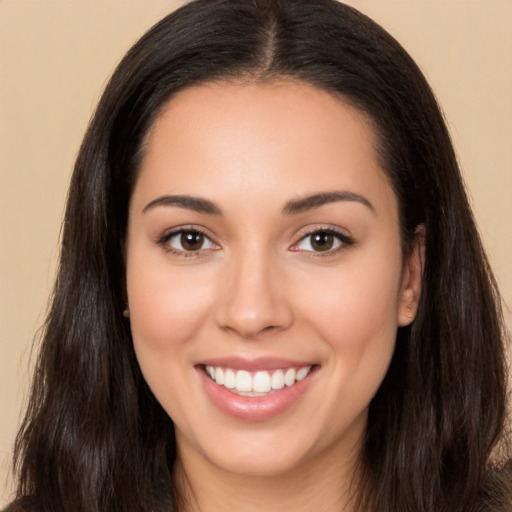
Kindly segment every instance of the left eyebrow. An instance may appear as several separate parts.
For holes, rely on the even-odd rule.
[[[313,209],[317,208],[329,203],[341,201],[347,201],[360,203],[372,211],[372,213],[376,214],[375,208],[369,200],[361,195],[350,191],[343,190],[339,191],[331,191],[318,193],[301,199],[287,202],[283,210],[283,214],[290,215],[301,213]]]

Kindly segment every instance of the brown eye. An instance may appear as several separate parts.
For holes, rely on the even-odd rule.
[[[320,231],[311,235],[311,246],[314,251],[325,251],[329,250],[333,248],[335,242],[335,238],[333,234],[328,232]]]
[[[353,245],[355,242],[351,237],[340,232],[330,229],[317,229],[304,236],[291,248],[291,250],[315,253],[334,253],[339,249]]]
[[[212,241],[209,237],[198,230],[190,229],[180,229],[164,236],[157,242],[171,252],[184,254],[189,253],[201,252],[207,250],[218,250],[219,246],[212,242]]]
[[[194,231],[189,231],[181,233],[180,241],[182,248],[187,251],[195,251],[200,250],[203,246],[205,240],[205,236],[202,233]]]

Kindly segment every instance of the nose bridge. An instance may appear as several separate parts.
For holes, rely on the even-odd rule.
[[[268,248],[264,248],[260,247],[247,247],[235,253],[227,264],[227,277],[220,286],[224,287],[223,300],[218,306],[218,321],[221,327],[234,331],[246,338],[252,338],[265,331],[274,331],[286,328],[292,320],[292,313],[285,294],[283,274],[279,271],[277,259]]]

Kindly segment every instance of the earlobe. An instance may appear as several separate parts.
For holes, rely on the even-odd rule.
[[[425,257],[425,227],[422,223],[416,229],[412,247],[404,267],[400,292],[398,308],[398,326],[405,326],[411,324],[415,318],[421,293],[423,272]]]

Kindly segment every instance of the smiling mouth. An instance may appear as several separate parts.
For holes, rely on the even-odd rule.
[[[216,384],[225,388],[235,394],[242,396],[257,397],[266,396],[287,387],[291,387],[308,376],[314,366],[306,366],[298,368],[293,368],[279,369],[271,371],[262,371],[251,372],[244,370],[239,370],[207,365],[203,367],[206,373]]]

